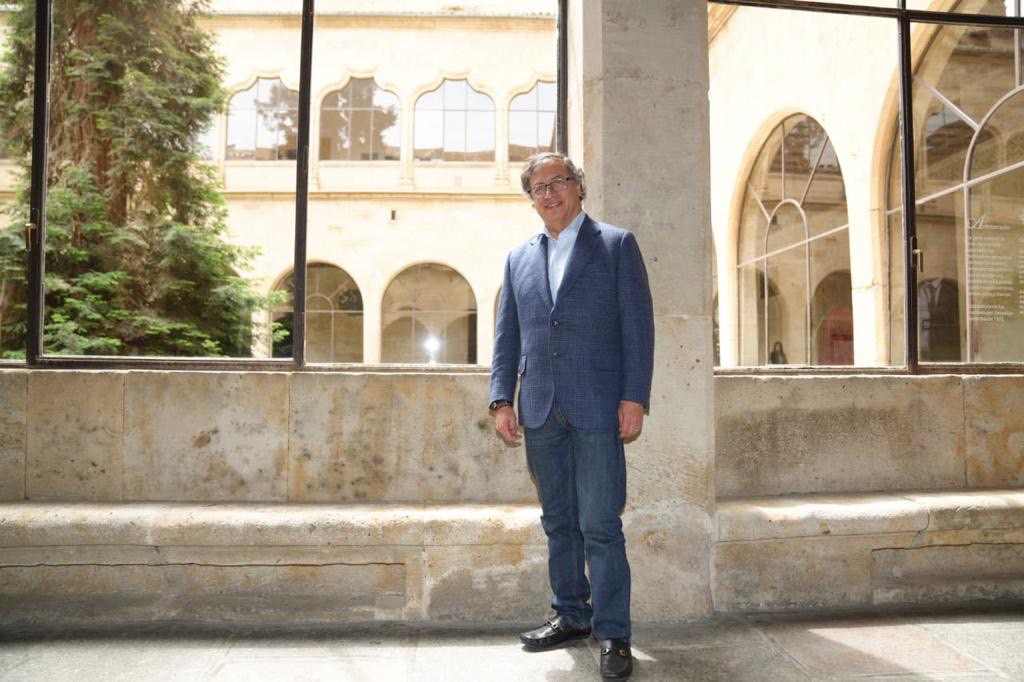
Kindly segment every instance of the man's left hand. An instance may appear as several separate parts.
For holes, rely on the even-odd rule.
[[[644,416],[644,408],[642,404],[636,402],[625,400],[621,400],[618,409],[619,431],[619,439],[625,441],[629,441],[637,437],[641,432]]]

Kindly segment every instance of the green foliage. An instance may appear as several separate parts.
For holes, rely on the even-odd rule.
[[[250,355],[254,314],[271,303],[240,274],[256,253],[227,242],[226,211],[213,170],[201,163],[199,137],[223,106],[222,61],[213,50],[212,37],[198,26],[206,0],[53,0],[54,15],[47,213],[44,345],[50,353],[191,356]],[[25,248],[21,230],[28,211],[28,160],[31,152],[34,2],[25,0],[12,15],[0,72],[0,129],[7,152],[24,163],[17,204],[9,207],[10,225],[0,231],[0,352],[15,356],[25,347]]]

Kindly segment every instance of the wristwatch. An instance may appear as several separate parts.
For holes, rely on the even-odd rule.
[[[495,400],[490,403],[488,407],[489,411],[493,411],[501,407],[507,406],[511,406],[513,404],[507,400]]]

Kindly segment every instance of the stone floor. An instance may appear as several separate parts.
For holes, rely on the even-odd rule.
[[[24,680],[87,682],[225,680],[263,681],[364,680],[456,681],[543,680],[562,682],[598,679],[598,649],[593,641],[579,642],[562,649],[541,653],[527,653],[517,643],[516,628],[506,624],[475,627],[444,625],[371,624],[358,626],[253,628],[173,625],[56,630],[0,629],[0,679],[9,682]],[[978,680],[1024,680],[1024,607],[815,615],[801,614],[725,617],[697,624],[638,627],[635,632],[636,680]]]

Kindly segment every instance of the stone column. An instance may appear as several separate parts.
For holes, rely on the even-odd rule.
[[[655,374],[650,413],[641,438],[627,447],[629,499],[623,518],[633,573],[633,618],[643,622],[702,618],[711,613],[710,568],[714,506],[713,480],[714,426],[712,370],[711,263],[707,19],[707,2],[692,0],[574,0],[570,4],[570,155],[583,164],[589,183],[585,209],[599,219],[633,230],[645,257],[653,293],[656,322]]]

